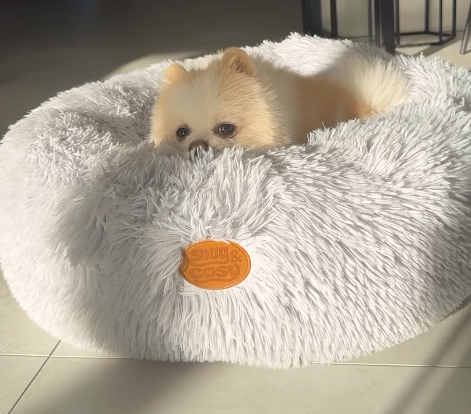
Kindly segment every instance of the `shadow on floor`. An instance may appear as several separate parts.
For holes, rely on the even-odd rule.
[[[3,135],[8,126],[15,122],[27,112],[58,92],[91,81],[100,79],[122,65],[151,54],[163,54],[187,51],[213,51],[219,48],[236,45],[254,45],[266,39],[279,40],[294,31],[301,31],[301,1],[244,0],[232,1],[208,0],[194,1],[110,0],[1,0],[0,5],[0,48],[1,52],[0,79],[0,134]]]
[[[83,414],[84,405],[115,414],[146,413],[157,408],[159,412],[171,412],[176,402],[191,394],[192,383],[204,381],[205,375],[208,375],[208,365],[200,364],[164,363],[123,359],[102,359],[99,364],[95,359],[68,359],[65,366],[74,371],[74,376],[68,375],[67,369],[57,367],[57,364],[64,364],[64,358],[55,358],[49,360],[28,392],[27,398],[20,400],[11,412],[25,414]]]

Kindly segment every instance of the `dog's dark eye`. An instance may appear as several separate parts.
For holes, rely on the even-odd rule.
[[[181,126],[183,127],[179,127],[176,131],[176,135],[178,139],[183,139],[190,134],[190,129],[186,126]]]
[[[228,123],[221,123],[217,128],[217,134],[222,137],[225,138],[231,137],[234,133],[236,129],[235,125]]]

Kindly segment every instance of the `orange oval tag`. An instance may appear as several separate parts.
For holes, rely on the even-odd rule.
[[[203,240],[190,245],[184,250],[181,264],[179,270],[182,277],[191,284],[200,288],[212,290],[226,289],[234,286],[245,280],[250,271],[251,265],[251,261],[249,256],[245,249],[233,242],[229,242],[208,240]]]

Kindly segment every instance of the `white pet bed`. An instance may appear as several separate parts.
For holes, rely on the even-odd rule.
[[[412,94],[407,104],[388,115],[365,121],[351,121],[331,130],[313,132],[309,145],[278,150],[259,156],[238,150],[190,161],[166,155],[145,141],[151,107],[157,91],[157,83],[166,63],[67,91],[40,106],[11,128],[0,147],[0,258],[4,276],[15,298],[32,319],[50,333],[70,343],[139,358],[178,361],[225,361],[272,367],[283,367],[344,360],[388,347],[419,334],[446,317],[471,295],[471,74],[438,59],[402,58],[396,61],[410,79]],[[206,239],[235,241],[248,252],[253,266],[244,282],[225,290],[205,290],[187,283],[178,272],[182,252],[189,244]],[[378,50],[350,43],[293,35],[279,44],[267,43],[247,51],[265,55],[305,73],[319,72],[352,53],[379,54]],[[207,57],[186,62],[187,66],[203,64]]]

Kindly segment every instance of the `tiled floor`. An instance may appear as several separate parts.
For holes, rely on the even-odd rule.
[[[59,342],[45,333],[29,320],[11,296],[5,283],[0,276],[0,414],[254,414],[471,414],[471,307],[467,307],[421,336],[393,348],[349,363],[284,371],[274,371],[221,364],[176,364],[141,362],[76,349]],[[97,8],[95,0],[65,0],[55,3],[57,7],[44,13],[39,2],[30,2],[37,10],[22,20],[0,19],[0,28],[13,31],[17,36],[2,52],[4,58],[0,67],[0,128],[3,132],[9,124],[56,92],[87,81],[144,66],[166,58],[179,58],[234,44],[254,44],[265,38],[278,39],[300,28],[300,10],[290,2],[281,2],[244,0],[232,2],[222,19],[217,20],[195,8],[182,16],[179,2],[170,2],[165,12],[135,7],[139,3],[153,3],[142,0],[132,3],[120,0],[102,0]],[[462,66],[471,67],[471,55],[458,55],[459,45],[456,41],[436,53]],[[237,18],[250,5],[252,13],[242,28]],[[9,3],[16,15],[26,1]],[[416,53],[419,49],[404,49],[404,53]],[[61,37],[55,37],[53,27],[60,31]],[[64,9],[64,4],[80,6]]]

